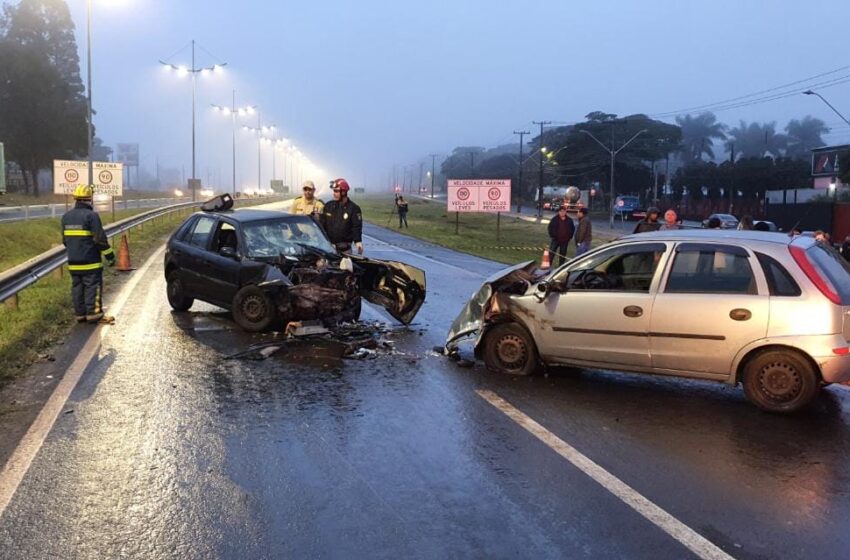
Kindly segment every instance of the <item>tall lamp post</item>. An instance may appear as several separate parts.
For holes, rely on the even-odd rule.
[[[160,60],[160,63],[167,69],[176,71],[181,77],[187,73],[191,73],[192,89],[192,169],[191,173],[192,189],[192,200],[196,201],[196,105],[196,78],[197,74],[205,74],[217,71],[224,67],[227,63],[216,64],[209,67],[195,67],[195,40],[191,40],[192,50],[192,57],[191,67],[179,66]]]
[[[820,94],[812,90],[808,90],[803,92],[804,95],[814,95],[818,97],[834,112],[847,124],[850,125],[850,121],[831,104]]]
[[[262,126],[261,114],[257,110],[257,126],[253,127],[243,126],[243,129],[251,131],[256,133],[258,137],[258,192],[262,190],[261,172],[262,164],[261,166],[262,156],[262,144],[264,139],[263,135],[267,133],[271,133],[276,129],[276,125]]]
[[[610,179],[609,183],[610,203],[610,209],[609,224],[613,229],[614,223],[614,187],[615,183],[614,178],[615,161],[616,155],[642,134],[648,131],[645,129],[641,130],[618,148],[614,150],[613,141],[613,126],[612,129],[612,140],[610,148],[598,139],[590,132],[582,129],[581,132],[589,136],[601,146],[604,150],[610,154]]]
[[[215,110],[223,115],[231,117],[232,129],[232,195],[235,196],[236,190],[236,148],[236,140],[237,116],[252,115],[255,110],[255,106],[236,107],[236,90],[233,90],[232,103],[231,107],[227,107],[218,105],[211,105]]]
[[[92,65],[91,24],[92,0],[87,0],[86,6],[87,12],[87,122],[88,142],[87,146],[88,154],[88,185],[93,186],[93,145],[92,100]]]

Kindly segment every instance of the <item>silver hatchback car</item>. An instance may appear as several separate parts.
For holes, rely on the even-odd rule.
[[[521,375],[532,374],[541,363],[715,380],[729,384],[742,383],[747,398],[760,408],[775,412],[793,412],[813,401],[822,385],[850,380],[850,266],[835,250],[806,237],[790,238],[784,234],[756,231],[680,230],[643,233],[625,237],[573,259],[553,272],[539,276],[532,261],[506,269],[488,279],[455,320],[447,338],[446,351],[455,353],[459,340],[476,334],[475,349],[490,370]]]

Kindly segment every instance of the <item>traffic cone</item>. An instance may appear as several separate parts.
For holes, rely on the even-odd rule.
[[[541,266],[540,264],[539,269],[542,270],[549,270],[551,265],[550,253],[549,249],[544,249]]]
[[[131,265],[128,242],[126,234],[122,234],[121,240],[118,253],[116,270],[118,271],[125,272],[135,270]]]

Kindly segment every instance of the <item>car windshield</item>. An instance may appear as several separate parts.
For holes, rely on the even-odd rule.
[[[310,217],[287,217],[283,218],[245,223],[243,231],[246,242],[246,253],[249,258],[276,257],[280,255],[297,256],[305,253],[305,247],[312,247],[328,253],[335,253],[334,249],[319,226]]]

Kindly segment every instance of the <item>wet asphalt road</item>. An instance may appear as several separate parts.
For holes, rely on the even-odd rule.
[[[0,558],[301,558],[305,557],[692,558],[692,553],[486,402],[474,391],[493,391],[735,558],[846,558],[850,556],[849,391],[829,387],[814,410],[794,417],[768,416],[746,403],[740,390],[714,384],[566,369],[527,379],[489,375],[480,364],[465,370],[430,351],[443,342],[449,323],[483,277],[501,266],[431,246],[411,247],[411,240],[371,226],[366,244],[368,255],[405,261],[428,270],[428,298],[413,327],[393,334],[398,353],[360,361],[336,361],[304,348],[260,362],[222,359],[260,339],[239,332],[224,312],[200,303],[187,314],[173,314],[166,303],[161,258],[147,273],[61,414],[0,521]],[[364,320],[386,320],[383,313],[364,307]],[[405,250],[391,246],[403,238]]]

